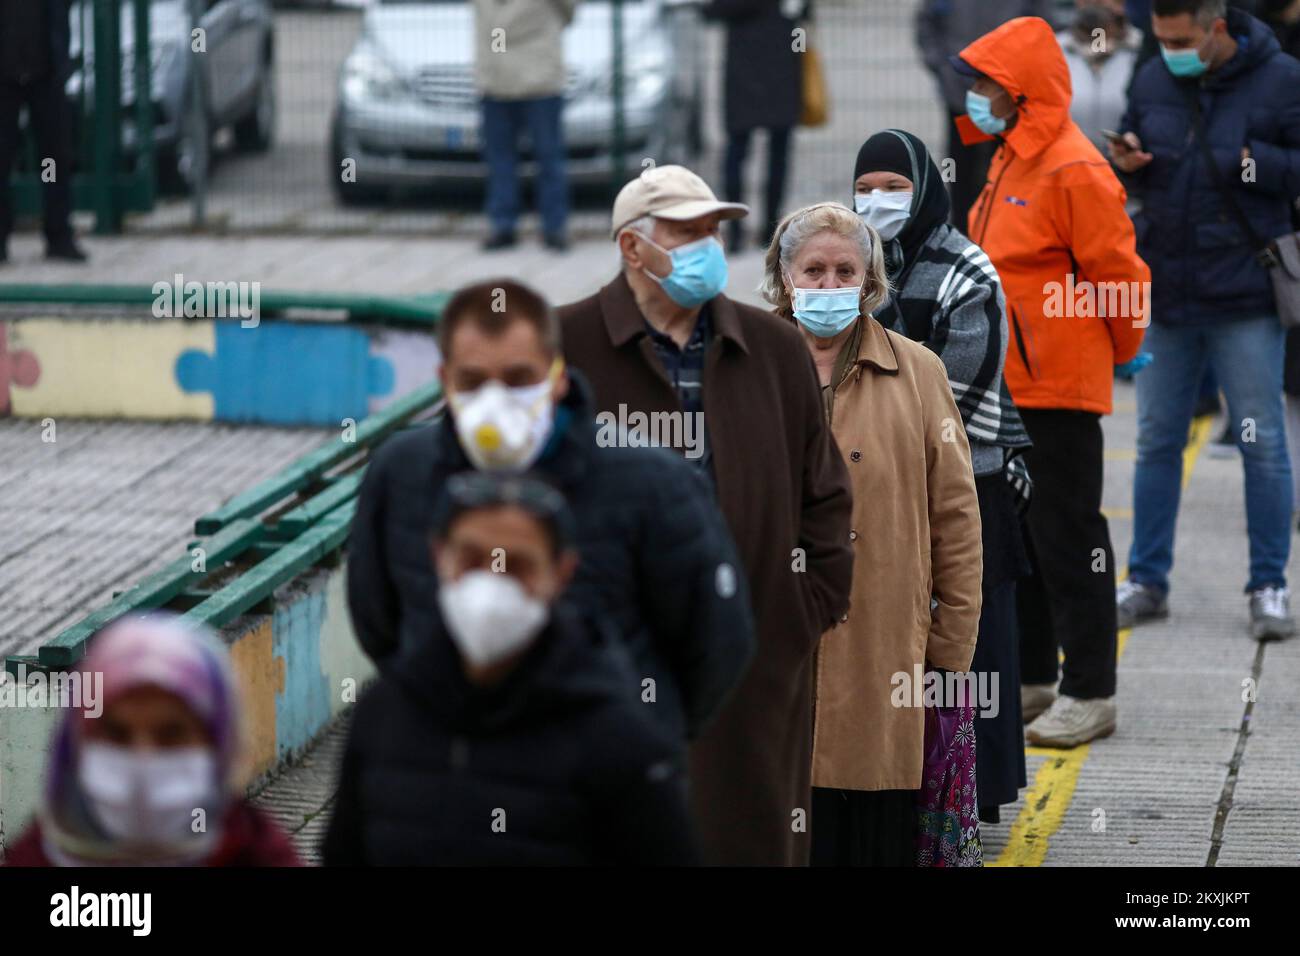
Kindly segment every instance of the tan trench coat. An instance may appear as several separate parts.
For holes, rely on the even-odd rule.
[[[975,648],[981,604],[981,527],[968,443],[941,360],[930,350],[888,330],[869,317],[862,331],[856,362],[850,362],[834,393],[831,428],[849,470],[853,499],[851,540],[855,551],[850,610],[823,636],[817,652],[813,760],[813,786],[864,791],[920,788],[923,762],[923,708],[914,706],[895,707],[892,701],[900,672],[913,684],[917,665],[967,671]]]

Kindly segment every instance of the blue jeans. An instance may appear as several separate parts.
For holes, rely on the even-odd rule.
[[[486,211],[493,233],[514,231],[520,211],[519,169],[519,134],[527,130],[533,156],[537,164],[536,190],[544,235],[557,236],[564,234],[569,205],[562,126],[563,98],[554,96],[519,100],[483,99],[483,150],[488,169]]]
[[[1250,561],[1248,591],[1267,586],[1286,586],[1285,571],[1290,552],[1292,500],[1291,469],[1285,435],[1282,378],[1285,333],[1275,316],[1206,326],[1175,327],[1152,324],[1147,330],[1143,348],[1153,354],[1153,362],[1137,376],[1139,427],[1134,493],[1134,535],[1129,557],[1129,579],[1167,592],[1182,481],[1182,457],[1201,380],[1208,366],[1214,372],[1228,402],[1228,414],[1243,458]]]

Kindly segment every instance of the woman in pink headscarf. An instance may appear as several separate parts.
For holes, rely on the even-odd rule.
[[[302,863],[288,839],[272,822],[243,798],[239,770],[241,744],[237,694],[224,652],[213,639],[172,615],[152,614],[121,619],[95,638],[79,669],[87,676],[102,675],[102,712],[97,716],[80,708],[68,710],[58,724],[48,764],[44,799],[36,820],[8,852],[8,866],[176,865],[181,866],[296,866]]]

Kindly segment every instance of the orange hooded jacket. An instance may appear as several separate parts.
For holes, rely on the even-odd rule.
[[[1007,22],[963,49],[961,59],[1002,86],[1018,102],[1019,120],[1003,136],[1003,143],[990,168],[988,180],[969,217],[969,236],[988,254],[1004,285],[1011,334],[1004,375],[1016,405],[1028,408],[1075,409],[1107,414],[1112,410],[1113,367],[1131,360],[1137,353],[1149,318],[1150,270],[1136,252],[1135,231],[1125,209],[1126,194],[1111,167],[1069,116],[1072,93],[1069,69],[1051,27],[1039,17],[1022,17]],[[960,125],[965,140],[987,139],[963,116]]]

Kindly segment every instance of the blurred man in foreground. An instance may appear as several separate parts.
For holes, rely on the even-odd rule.
[[[623,649],[558,600],[578,566],[572,517],[558,491],[534,479],[469,472],[446,481],[428,545],[439,575],[439,629],[407,650],[357,705],[339,780],[338,797],[322,851],[326,865],[680,865],[695,862],[680,744],[628,692]]]

